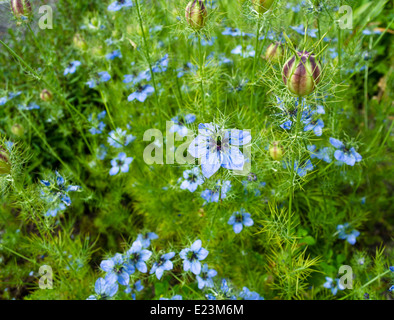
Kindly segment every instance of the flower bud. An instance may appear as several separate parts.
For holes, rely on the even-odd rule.
[[[304,96],[309,94],[314,91],[315,87],[319,83],[321,74],[321,66],[319,62],[315,59],[315,55],[306,51],[301,52],[297,52],[297,56],[294,56],[288,60],[285,64],[283,68],[283,80],[289,91],[299,96]]]
[[[0,146],[0,175],[3,174],[9,174],[11,170],[11,167],[8,153]]]
[[[40,93],[40,98],[44,101],[48,102],[52,100],[53,99],[53,95],[49,90],[45,89]]]
[[[86,42],[84,38],[79,34],[78,33],[74,35],[73,42],[75,46],[75,47],[81,50],[85,51],[87,48],[88,47]]]
[[[24,131],[25,131],[23,126],[19,124],[14,124],[11,129],[12,133],[15,135],[19,137],[22,137],[24,135]]]
[[[275,141],[276,142],[273,142],[272,146],[269,147],[269,152],[271,157],[275,160],[281,160],[281,159],[283,156],[283,149],[280,145],[279,147],[279,142]]]
[[[270,9],[274,1],[275,0],[252,0],[253,5],[256,11],[260,13],[264,13]]]
[[[192,28],[199,29],[203,27],[204,27],[207,14],[207,11],[202,0],[196,0],[189,2],[185,10],[185,16],[187,21]]]
[[[15,17],[19,20],[29,20],[32,14],[32,8],[29,0],[11,0],[11,7]]]
[[[275,62],[279,62],[280,59],[283,55],[283,46],[280,42],[276,42],[269,45],[267,49],[265,54],[265,58],[269,61]]]

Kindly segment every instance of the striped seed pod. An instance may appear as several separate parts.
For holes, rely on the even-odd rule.
[[[27,20],[31,17],[32,13],[32,9],[31,4],[29,0],[10,0],[11,8],[15,17],[19,20]]]
[[[280,146],[278,141],[275,141],[269,148],[269,153],[272,158],[272,159],[277,160],[281,160],[281,159],[283,156],[283,148]]]
[[[207,15],[207,11],[202,0],[195,0],[190,2],[189,2],[185,10],[185,16],[187,21],[192,28],[196,29],[200,29],[205,26],[205,22]]]
[[[283,55],[284,49],[283,51],[283,46],[280,42],[277,42],[270,44],[267,49],[265,54],[265,58],[269,61],[275,62],[279,62],[280,59]]]
[[[0,145],[0,175],[5,174],[9,174],[11,171],[11,167],[10,163],[9,156],[5,149],[3,149]]]

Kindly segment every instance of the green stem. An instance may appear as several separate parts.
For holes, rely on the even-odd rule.
[[[200,82],[200,86],[202,101],[202,112],[204,115],[205,111],[205,95],[203,83],[203,67],[204,69],[203,62],[203,58],[201,40],[201,34],[198,35],[199,43],[198,45],[199,49],[199,56],[200,74],[200,78],[201,78]]]

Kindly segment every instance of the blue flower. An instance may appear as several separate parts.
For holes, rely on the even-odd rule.
[[[139,280],[134,283],[133,287],[131,287],[128,285],[124,291],[126,294],[131,293],[132,299],[135,300],[136,300],[136,292],[139,292],[143,290],[144,288],[145,287],[141,284],[141,280]]]
[[[166,55],[158,61],[152,68],[152,71],[156,73],[165,72],[167,69],[169,61],[168,54],[164,54]]]
[[[132,1],[130,0],[119,0],[110,4],[107,8],[108,11],[118,11],[122,9],[123,7],[127,8],[128,7],[132,7],[133,5]]]
[[[68,74],[72,74],[76,72],[77,66],[78,68],[81,64],[81,62],[79,61],[74,61],[70,63],[64,71],[64,76]]]
[[[188,189],[191,193],[192,192],[196,191],[197,187],[205,182],[202,175],[201,174],[199,167],[194,167],[193,169],[189,170],[185,170],[183,173],[183,178],[185,179],[180,186],[182,190]]]
[[[219,200],[219,195],[221,200],[222,199],[226,198],[227,191],[228,192],[231,188],[231,182],[228,180],[222,182],[224,183],[221,183],[221,179],[220,181],[219,179],[214,190],[208,189],[204,190],[201,194],[201,197],[209,203],[212,202],[218,202]]]
[[[106,282],[103,278],[99,278],[95,283],[95,295],[91,295],[87,300],[106,300],[112,297],[117,293],[118,289],[118,284],[116,283],[111,284]]]
[[[251,292],[247,287],[243,287],[243,288],[239,295],[243,300],[264,300],[264,298],[260,296],[257,292]]]
[[[146,85],[144,86],[140,86],[139,89],[128,96],[128,101],[130,101],[130,102],[136,99],[141,102],[144,102],[148,96],[149,95],[155,91],[154,89],[155,88],[150,85]]]
[[[217,275],[217,271],[213,269],[208,269],[208,264],[204,264],[202,268],[201,273],[196,277],[198,282],[198,287],[199,289],[203,289],[205,287],[210,288],[214,287],[214,284],[212,278],[216,276]]]
[[[116,128],[116,130],[110,132],[108,138],[107,137],[107,142],[112,146],[116,148],[122,148],[123,146],[127,146],[127,145],[132,142],[137,138],[131,134],[127,134],[127,132],[126,131],[121,129],[122,128]]]
[[[119,172],[120,171],[124,173],[128,172],[129,170],[129,166],[133,159],[132,157],[127,157],[125,153],[123,152],[122,152],[118,154],[117,158],[112,159],[111,162],[112,167],[109,172],[110,175],[112,176],[118,174]]]
[[[242,33],[238,28],[225,27],[225,29],[222,33],[222,35],[230,35],[234,37],[240,36],[243,35],[243,31]]]
[[[36,103],[30,103],[26,106],[19,104],[18,107],[20,110],[24,110],[28,111],[33,110],[40,109],[40,105],[39,107]]]
[[[182,137],[186,136],[188,134],[188,130],[185,124],[189,124],[194,122],[196,120],[196,116],[193,114],[189,114],[184,117],[184,118],[180,116],[176,116],[170,120],[174,122],[174,125],[170,128],[169,132],[173,133],[176,132]]]
[[[101,112],[96,116],[96,118],[94,114],[90,114],[88,118],[88,121],[92,124],[92,128],[89,129],[89,131],[92,135],[101,134],[106,126],[106,124],[102,121],[98,121],[106,117],[106,112],[105,110]]]
[[[236,54],[240,55],[244,58],[250,57],[254,57],[255,55],[255,51],[252,45],[249,45],[245,48],[247,49],[243,49],[241,45],[238,45],[236,48],[231,51],[232,54]]]
[[[253,221],[251,217],[250,213],[245,212],[245,209],[241,208],[240,212],[238,211],[234,212],[233,214],[228,221],[228,224],[233,226],[233,229],[236,234],[240,233],[242,231],[243,227],[244,226],[248,227],[252,226],[254,222]]]
[[[116,58],[122,58],[122,55],[120,50],[114,50],[114,51],[106,55],[106,59],[109,60],[114,60]]]
[[[177,77],[179,78],[183,77],[184,74],[189,73],[195,73],[197,71],[198,67],[189,62],[182,67],[183,68],[178,68],[177,71],[178,72]]]
[[[350,231],[350,227],[349,223],[345,223],[342,225],[338,225],[337,227],[337,231],[339,231],[338,236],[339,239],[346,240],[352,245],[353,245],[356,243],[356,239],[360,234],[360,232],[356,230],[355,229]]]
[[[299,163],[296,159],[294,162],[294,169],[300,177],[303,177],[308,173],[306,172],[314,169],[312,162],[309,159],[303,162],[299,165]],[[291,163],[289,162],[284,161],[283,166],[284,168],[289,167],[291,167]]]
[[[302,35],[305,35],[305,28],[303,24],[301,24],[297,27],[290,26],[291,30],[292,29],[298,33]],[[315,38],[317,37],[316,32],[319,30],[315,29],[309,29],[311,30],[307,30],[307,35],[311,36],[309,37]]]
[[[221,166],[230,170],[242,170],[245,162],[245,157],[237,147],[250,143],[251,139],[250,132],[235,129],[227,130],[221,129],[216,125],[210,124],[199,124],[198,135],[191,143],[188,148],[189,153],[196,158],[201,158],[202,173],[207,178],[211,177],[214,173],[218,171]]]
[[[150,245],[150,241],[153,240],[157,239],[159,238],[157,234],[153,232],[149,232],[145,234],[138,234],[137,239],[137,240],[141,242],[143,248],[148,248]]]
[[[182,300],[182,296],[180,295],[175,295],[170,299],[163,297],[162,297],[158,300]]]
[[[98,78],[99,79],[94,79],[90,80],[87,82],[86,83],[89,87],[90,88],[94,88],[101,83],[109,81],[111,78],[110,74],[107,71],[97,72]]]
[[[318,158],[316,159],[322,160],[328,163],[331,163],[332,159],[331,158],[330,148],[329,147],[325,147],[321,149],[317,150],[315,145],[310,145],[306,148],[310,151],[311,155],[311,159]]]
[[[330,137],[329,141],[337,149],[334,154],[335,159],[348,165],[353,166],[356,162],[360,162],[362,159],[361,155],[355,151],[354,147],[350,148],[350,149],[345,146],[341,141],[334,138]]]
[[[388,290],[389,292],[393,292],[394,290],[394,285],[392,285]]]
[[[105,280],[109,285],[113,284],[117,282],[122,285],[128,285],[129,283],[131,273],[127,272],[126,266],[125,266],[123,257],[120,253],[116,253],[115,256],[107,260],[102,261],[100,265],[101,269],[106,272]]]
[[[171,259],[175,256],[175,252],[169,252],[169,253],[162,255],[160,259],[156,262],[155,261],[149,273],[150,274],[151,274],[155,273],[158,280],[160,280],[164,272],[164,271],[168,271],[173,269],[173,263],[169,260]]]
[[[322,112],[318,110],[314,110],[310,112],[304,112],[303,115],[303,123],[305,124],[304,131],[306,132],[312,130],[315,134],[317,136],[321,136],[322,134],[322,129],[324,128],[324,124],[323,120],[317,118],[317,115],[321,113]],[[324,113],[324,108],[323,111]]]
[[[147,272],[147,267],[145,262],[149,259],[152,254],[152,252],[143,248],[141,242],[137,240],[133,243],[131,248],[126,252],[125,261],[126,259],[126,267],[129,273],[129,274],[133,274],[135,271],[137,268],[140,272],[145,273]]]
[[[287,121],[280,125],[281,128],[286,130],[290,130],[292,125],[292,121],[290,120]]]
[[[107,154],[107,152],[108,148],[103,144],[101,144],[97,149],[97,155],[96,155],[99,160],[104,160]]]
[[[326,281],[323,285],[325,288],[330,289],[331,289],[332,294],[335,295],[336,295],[339,288],[339,290],[343,290],[345,289],[343,285],[341,284],[339,279],[337,277],[334,281],[332,278],[328,277],[326,277]]]
[[[201,240],[196,240],[191,246],[190,248],[186,248],[184,249],[180,252],[180,256],[184,261],[183,260],[183,265],[184,271],[189,271],[189,270],[196,275],[199,275],[201,271],[201,265],[200,261],[204,260],[208,255],[209,251],[202,247],[202,243]]]

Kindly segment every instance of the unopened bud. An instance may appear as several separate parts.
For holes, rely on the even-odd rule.
[[[187,21],[192,28],[197,29],[204,27],[207,14],[207,11],[202,0],[195,0],[190,2],[189,2],[186,8],[185,12],[185,16]]]
[[[253,5],[256,11],[260,13],[264,13],[268,11],[271,7],[274,1],[275,0],[252,0]]]
[[[23,136],[25,131],[23,126],[19,124],[14,124],[11,129],[12,133],[17,136],[20,137],[22,137]]]
[[[19,20],[28,20],[31,18],[32,14],[32,9],[31,4],[29,0],[11,0],[11,6],[14,16]]]
[[[0,146],[0,175],[3,174],[9,174],[11,171],[11,167],[8,153]]]
[[[276,42],[269,45],[267,49],[265,54],[265,58],[269,61],[275,62],[279,62],[281,57],[283,56],[283,46],[280,42]]]
[[[53,99],[53,95],[49,90],[45,89],[40,93],[40,98],[44,101],[48,102],[52,100]]]
[[[283,156],[283,150],[281,146],[279,146],[279,142],[275,141],[276,142],[273,142],[272,146],[269,147],[269,152],[271,157],[275,160],[281,160],[281,159]]]
[[[322,69],[320,63],[315,59],[315,55],[306,51],[301,52],[297,52],[297,56],[294,56],[288,60],[285,64],[283,68],[283,80],[289,91],[299,96],[304,96],[309,94],[313,92],[317,85],[320,81],[321,71]]]
[[[73,42],[75,46],[75,47],[81,50],[85,51],[87,48],[88,47],[86,42],[84,38],[79,34],[78,33],[74,35]]]

